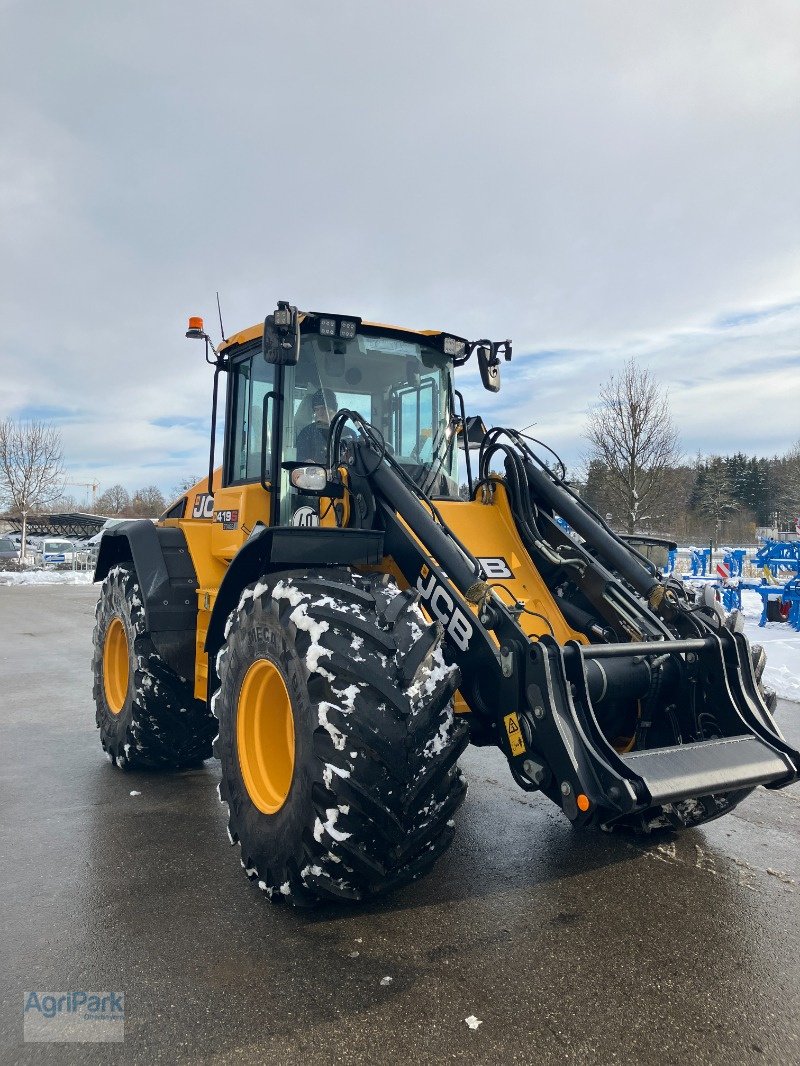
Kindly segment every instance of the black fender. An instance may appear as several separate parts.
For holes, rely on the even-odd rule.
[[[142,596],[146,625],[157,651],[173,670],[186,679],[193,679],[197,617],[197,580],[195,570],[183,531],[177,527],[158,527],[148,519],[121,522],[105,531],[102,536],[94,576],[95,581],[103,580],[114,566],[130,561],[136,573]]]
[[[266,574],[282,570],[310,567],[379,564],[383,558],[383,531],[318,527],[273,527],[257,526],[231,562],[219,588],[209,622],[205,645],[211,665],[224,640],[224,631],[228,617],[238,604],[243,589]]]

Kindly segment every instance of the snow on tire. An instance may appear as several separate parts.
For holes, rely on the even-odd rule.
[[[96,621],[93,637],[93,693],[96,705],[96,720],[103,748],[117,767],[172,768],[195,764],[211,756],[216,724],[205,703],[194,698],[192,685],[173,671],[158,655],[146,627],[144,608],[136,575],[130,564],[114,567],[105,578],[95,613]],[[117,658],[115,670],[105,658],[110,655]]]
[[[427,622],[411,591],[402,591],[385,575],[361,575],[340,569],[272,574],[246,589],[228,623],[225,642],[217,660],[220,686],[211,703],[220,725],[214,750],[223,764],[219,798],[229,806],[229,838],[240,846],[245,873],[273,899],[303,906],[329,899],[364,900],[420,877],[448,847],[454,832],[453,816],[467,788],[456,762],[467,743],[467,726],[453,714],[452,697],[459,680],[458,670],[443,661],[441,626]],[[241,766],[249,767],[249,752],[239,748],[244,682],[261,659],[280,675],[291,709],[294,748],[291,781],[277,811],[265,814],[247,788]]]

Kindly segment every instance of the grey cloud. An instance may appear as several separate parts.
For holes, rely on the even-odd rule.
[[[567,448],[598,384],[631,349],[651,360],[665,381],[691,372],[698,361],[720,376],[778,342],[772,325],[753,323],[752,344],[708,327],[722,315],[794,300],[799,292],[800,11],[794,3],[593,2],[572,4],[451,2],[161,3],[73,5],[42,1],[1,7],[0,121],[4,130],[0,185],[0,350],[4,379],[0,414],[36,403],[78,405],[92,433],[70,437],[74,463],[87,470],[102,457],[129,473],[164,449],[204,448],[199,431],[172,438],[150,422],[171,415],[205,415],[211,386],[199,351],[182,340],[184,317],[198,311],[214,322],[213,292],[220,287],[229,331],[259,320],[277,297],[406,324],[515,339],[518,352],[563,348],[567,370],[532,370],[523,357],[510,364],[497,410],[540,424]],[[741,447],[777,447],[797,430],[759,427],[750,364],[728,406],[747,429]],[[688,450],[706,438],[707,415],[689,401],[679,408]],[[779,341],[796,352],[796,321]]]

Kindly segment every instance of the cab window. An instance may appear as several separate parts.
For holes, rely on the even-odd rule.
[[[270,468],[272,445],[272,398],[267,395],[273,391],[275,368],[263,359],[260,342],[247,353],[235,361],[230,377],[230,385],[232,392],[229,410],[231,419],[230,450],[227,459],[227,485],[260,480],[262,444],[263,436],[266,432],[266,468],[268,473]]]

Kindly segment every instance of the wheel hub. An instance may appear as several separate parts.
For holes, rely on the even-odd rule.
[[[130,674],[130,658],[126,630],[121,618],[113,617],[109,625],[105,637],[103,653],[103,679],[106,702],[112,714],[117,715],[123,710],[128,691]]]
[[[284,679],[275,665],[267,659],[259,659],[251,664],[242,683],[237,706],[237,749],[240,768],[246,789],[254,805],[264,814],[276,814],[284,804],[291,787],[295,757],[295,735],[291,701]]]

